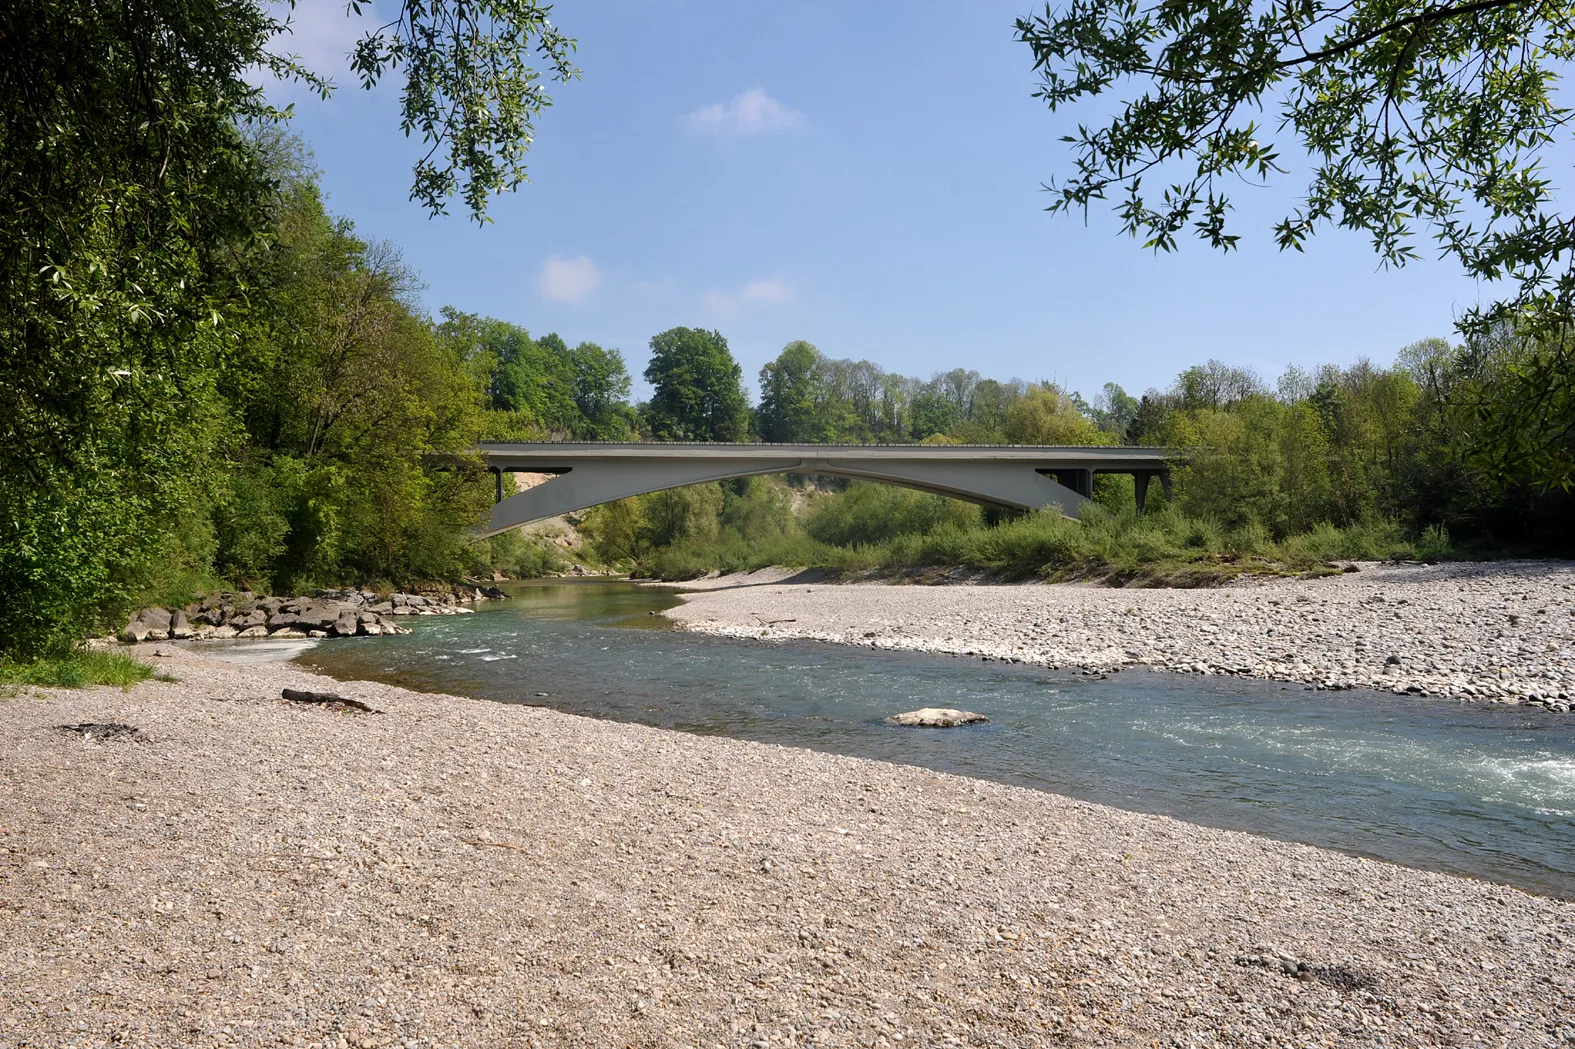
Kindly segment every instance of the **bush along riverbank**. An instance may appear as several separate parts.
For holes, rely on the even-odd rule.
[[[419,592],[382,593],[355,589],[315,590],[310,595],[294,597],[265,596],[245,591],[208,594],[182,607],[148,606],[134,612],[119,633],[119,640],[130,642],[189,639],[196,640],[370,636],[410,632],[395,621],[397,617],[470,613],[469,603],[504,597],[497,588],[456,585]]]

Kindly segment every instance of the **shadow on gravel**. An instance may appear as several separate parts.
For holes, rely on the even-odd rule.
[[[58,726],[61,731],[81,736],[86,741],[120,739],[139,740],[143,737],[141,730],[133,726],[119,723],[83,723]]]

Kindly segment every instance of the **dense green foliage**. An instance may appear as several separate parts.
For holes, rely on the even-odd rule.
[[[343,578],[400,580],[438,577],[455,565],[465,543],[454,522],[476,520],[487,504],[485,479],[462,457],[479,432],[482,404],[462,348],[438,337],[413,304],[417,282],[390,247],[366,243],[323,211],[310,184],[288,186],[265,269],[258,273],[250,314],[236,325],[238,350],[220,382],[223,415],[233,421],[223,445],[227,468],[211,511],[217,535],[215,567],[226,578],[255,585],[290,588]],[[450,457],[442,470],[431,468],[434,455]]]
[[[655,335],[650,342],[651,359],[643,375],[653,388],[653,394],[642,413],[652,436],[661,441],[738,441],[747,438],[750,428],[749,402],[741,384],[742,373],[720,332],[680,327]]]
[[[0,645],[34,652],[81,636],[83,609],[126,589],[138,569],[159,553],[170,517],[197,493],[208,453],[209,406],[217,367],[232,347],[215,318],[238,291],[231,258],[247,249],[262,218],[266,195],[260,165],[235,124],[255,103],[239,74],[259,59],[273,23],[253,4],[159,5],[153,10],[116,4],[39,0],[7,7],[0,19],[0,346]]]
[[[637,419],[627,400],[632,382],[620,352],[585,341],[571,349],[556,332],[534,340],[526,329],[491,318],[482,318],[445,307],[437,335],[483,379],[485,405],[488,410],[483,422],[484,437],[495,440],[628,440],[636,433]]]
[[[927,440],[1065,444],[1152,444],[1181,450],[1172,503],[1151,489],[1149,516],[1136,515],[1130,478],[1096,477],[1097,511],[1081,524],[1046,513],[1002,519],[971,505],[890,487],[832,481],[786,489],[770,481],[703,486],[625,501],[592,513],[586,527],[593,551],[608,561],[667,578],[776,563],[851,571],[961,565],[1013,575],[1105,575],[1115,579],[1185,582],[1213,581],[1246,570],[1308,569],[1332,558],[1439,557],[1458,549],[1570,552],[1566,523],[1575,499],[1555,487],[1484,472],[1473,455],[1470,434],[1478,419],[1473,407],[1515,370],[1524,345],[1504,339],[1492,358],[1431,339],[1405,348],[1389,369],[1370,364],[1286,372],[1272,388],[1250,372],[1214,361],[1185,370],[1167,390],[1150,390],[1139,400],[1109,383],[1091,405],[1046,383],[994,382],[960,370],[906,386],[912,396],[894,401],[896,418],[950,419],[950,430],[930,434]],[[805,343],[793,343],[763,371],[760,430],[787,439],[846,439],[861,417],[837,386],[834,366]],[[743,519],[732,506],[783,504],[792,493],[801,512]],[[947,412],[924,415],[924,404],[946,404]]]
[[[1226,530],[1210,519],[1195,518],[1174,507],[1161,507],[1146,515],[1096,510],[1079,522],[1043,512],[990,524],[972,507],[927,495],[913,495],[904,515],[893,517],[886,497],[861,497],[864,486],[855,486],[844,496],[828,496],[799,530],[755,536],[724,532],[714,541],[692,536],[645,549],[636,566],[656,578],[686,579],[711,571],[750,571],[770,566],[817,568],[840,574],[916,573],[922,579],[928,570],[962,568],[986,572],[1003,579],[1097,580],[1117,584],[1179,586],[1215,585],[1241,573],[1327,572],[1330,559],[1376,560],[1443,557],[1453,553],[1446,536],[1436,530],[1410,540],[1393,522],[1375,521],[1344,529],[1328,525],[1277,542],[1260,529]],[[829,518],[846,533],[879,536],[867,542],[840,543],[818,540],[812,532],[825,532]]]
[[[234,503],[235,556],[253,571],[388,563],[411,555],[388,553],[424,531],[410,514],[394,513],[378,535],[360,535],[315,500],[360,468],[386,466],[401,425],[458,433],[417,400],[446,381],[421,360],[423,336],[388,303],[403,301],[398,279],[366,249],[335,241],[301,211],[263,132],[281,118],[248,79],[260,71],[329,88],[295,60],[269,52],[283,28],[278,6],[251,0],[206,3],[22,0],[0,10],[0,446],[0,651],[29,656],[70,647],[97,614],[176,566],[199,572],[214,557],[205,507]],[[397,67],[405,71],[403,126],[432,145],[416,171],[412,195],[435,213],[457,192],[479,219],[490,196],[519,183],[533,115],[549,103],[527,53],[536,48],[556,79],[571,77],[571,46],[533,0],[451,0],[434,4],[402,3],[394,20],[368,36],[357,51],[357,67],[368,85]],[[380,390],[391,398],[362,408],[354,387],[380,365],[361,351],[371,344],[406,373]],[[452,499],[447,481],[395,471],[392,504],[418,488],[424,501]],[[297,357],[307,405],[291,406],[279,395]],[[341,306],[351,327],[387,325],[381,334],[356,329],[322,342]],[[286,529],[299,538],[304,504],[318,517],[311,542],[284,538]],[[257,460],[256,473],[227,477],[230,460]],[[241,430],[273,410],[278,432]],[[371,295],[365,315],[352,309],[358,287]],[[357,448],[347,438],[367,423]]]
[[[1423,233],[1498,300],[1465,312],[1458,327],[1478,359],[1460,370],[1458,396],[1477,416],[1462,450],[1480,471],[1509,483],[1568,489],[1575,484],[1575,221],[1558,212],[1550,155],[1567,144],[1570,112],[1559,100],[1558,78],[1575,51],[1575,27],[1567,4],[1482,0],[1355,0],[1249,5],[1197,0],[1067,0],[1015,23],[1042,79],[1036,94],[1055,110],[1098,97],[1104,116],[1067,137],[1073,152],[1071,176],[1051,185],[1051,211],[1086,214],[1090,204],[1111,198],[1125,230],[1155,249],[1169,251],[1189,232],[1223,251],[1236,246],[1230,192],[1233,185],[1267,183],[1307,163],[1311,176],[1298,204],[1273,227],[1278,246],[1298,250],[1321,227],[1332,225],[1367,233],[1385,266],[1417,258],[1416,238]],[[1294,141],[1288,150],[1271,141],[1277,133]]]
[[[958,367],[925,380],[887,372],[872,362],[827,358],[808,342],[793,341],[759,371],[761,399],[756,415],[757,432],[766,441],[826,443],[907,443],[939,438],[967,443],[1109,444],[1121,429],[1120,420],[1082,405],[1049,385],[981,378],[979,372]],[[1117,397],[1118,412],[1131,400],[1116,384],[1109,384],[1101,398]]]

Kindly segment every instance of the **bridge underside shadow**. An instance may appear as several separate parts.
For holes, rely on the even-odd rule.
[[[1054,509],[1070,517],[1078,517],[1092,494],[1092,477],[1097,472],[1131,473],[1136,478],[1140,510],[1150,476],[1169,477],[1163,449],[988,449],[959,446],[923,447],[851,447],[744,445],[525,445],[484,445],[481,451],[499,478],[499,499],[481,538],[525,524],[628,497],[700,483],[777,473],[817,474],[887,483],[988,506],[1017,510]],[[556,474],[551,479],[508,498],[502,498],[501,474],[509,470]]]

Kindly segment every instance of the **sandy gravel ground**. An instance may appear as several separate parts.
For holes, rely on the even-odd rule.
[[[617,1046],[1567,1046],[1575,1043],[1575,906],[1497,887],[909,767],[590,720],[538,709],[414,693],[374,683],[333,684],[286,666],[238,666],[180,652],[159,660],[180,682],[11,697],[0,706],[0,1046],[402,1046],[406,1047]],[[374,716],[283,703],[280,687],[332,687],[384,711]],[[140,741],[87,742],[56,727],[84,721],[131,723],[146,733]]]
[[[1422,566],[1361,565],[1356,573],[1310,580],[1250,580],[1222,589],[1182,590],[1046,585],[936,587],[794,583],[781,571],[700,581],[683,606],[666,613],[696,631],[740,637],[801,638],[885,648],[960,653],[1049,665],[1107,670],[1140,664],[1168,671],[1240,674],[1335,688],[1366,687],[1505,702],[1532,702],[1567,711],[1575,694],[1575,566],[1566,561]]]

